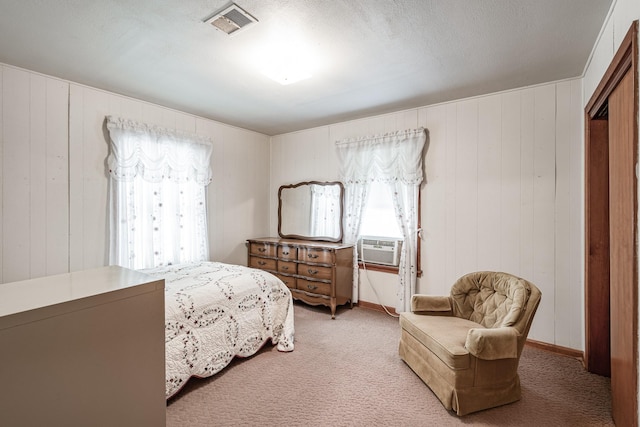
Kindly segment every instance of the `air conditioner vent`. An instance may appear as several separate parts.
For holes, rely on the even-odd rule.
[[[383,264],[384,265],[398,266],[400,259],[400,254],[402,247],[403,240],[391,238],[366,236],[362,236],[358,243],[358,259],[365,263]]]
[[[253,16],[234,3],[230,6],[206,20],[205,22],[211,25],[217,29],[229,35],[234,34],[240,30],[245,28],[258,21]]]
[[[396,240],[382,239],[381,239],[362,238],[362,244],[369,245],[387,247],[394,247]]]

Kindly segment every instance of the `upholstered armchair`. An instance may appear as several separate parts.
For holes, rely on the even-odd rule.
[[[505,273],[495,272],[478,272],[464,275],[453,285],[449,296],[413,295],[410,312],[400,314],[401,335],[399,350],[400,357],[429,387],[448,410],[454,410],[458,416],[520,400],[521,395],[520,382],[517,370],[520,356],[534,316],[541,298],[541,291],[528,281]]]

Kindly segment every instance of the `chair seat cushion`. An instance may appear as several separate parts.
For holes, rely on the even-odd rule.
[[[484,328],[479,324],[459,317],[423,315],[404,311],[400,316],[400,326],[413,336],[423,345],[453,370],[469,369],[470,359],[469,351],[465,348],[466,338],[469,330],[473,328]]]

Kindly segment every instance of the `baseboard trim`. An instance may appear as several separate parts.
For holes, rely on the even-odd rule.
[[[395,307],[383,306],[379,304],[363,301],[358,301],[355,305],[362,308],[378,311],[383,312],[385,312],[385,307],[389,312],[395,315],[399,314],[395,311]]]
[[[584,355],[583,351],[561,346],[538,341],[529,339],[526,340],[526,345],[553,353],[574,358],[584,361]]]

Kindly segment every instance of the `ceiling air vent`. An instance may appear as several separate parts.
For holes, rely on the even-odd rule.
[[[205,21],[207,23],[229,35],[233,34],[245,28],[258,21],[235,3]]]

